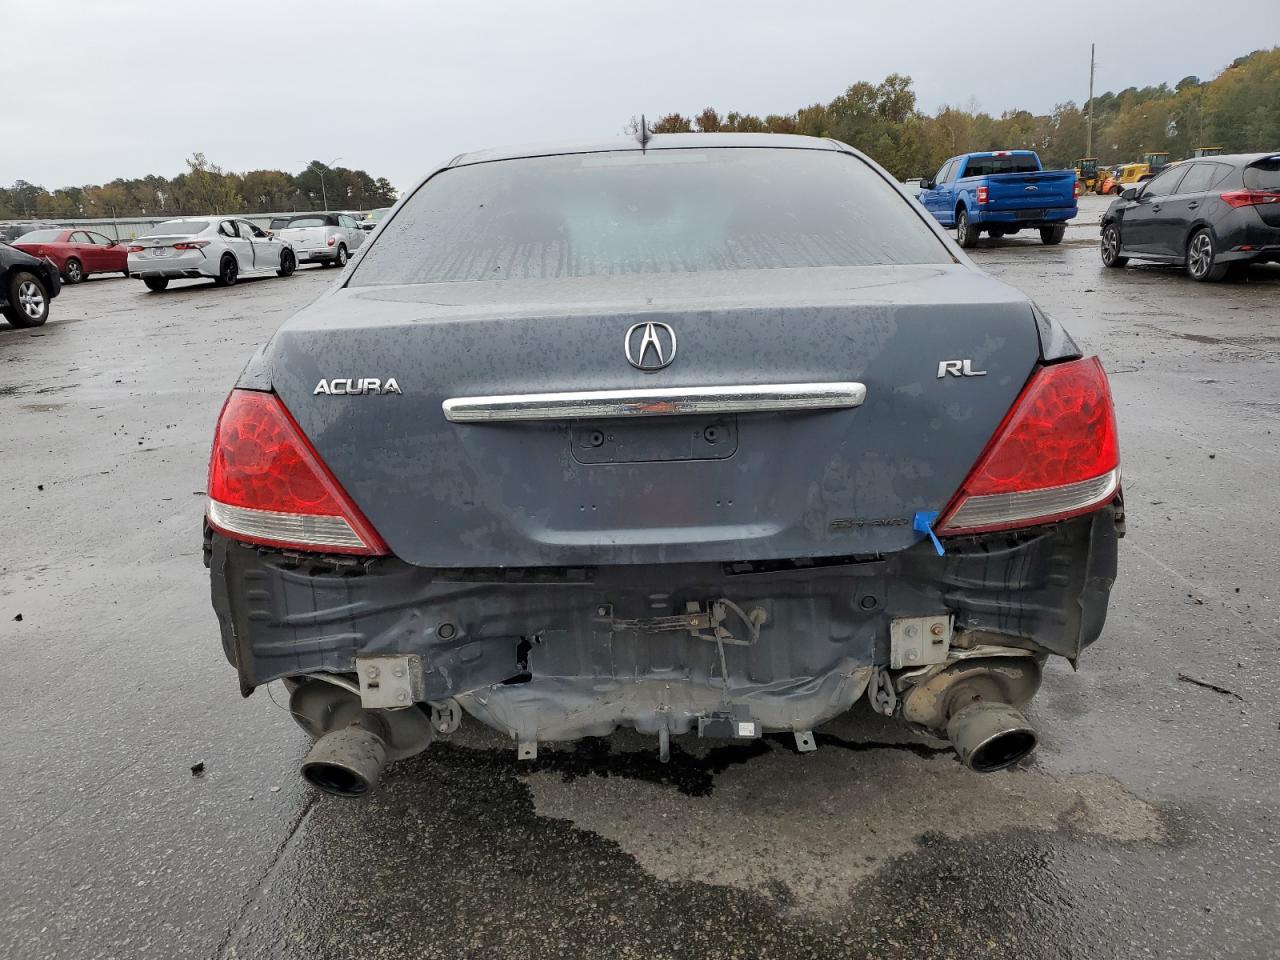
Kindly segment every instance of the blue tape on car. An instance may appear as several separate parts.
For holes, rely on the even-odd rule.
[[[913,530],[927,535],[932,542],[937,554],[941,556],[945,554],[945,549],[932,529],[932,525],[938,516],[938,511],[917,511],[913,518]]]

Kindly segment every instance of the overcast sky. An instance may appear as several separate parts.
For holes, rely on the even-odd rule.
[[[300,169],[312,158],[364,169],[405,189],[436,163],[465,150],[498,144],[616,134],[633,114],[694,113],[708,105],[764,115],[830,99],[858,80],[878,81],[895,70],[912,76],[922,109],[974,101],[993,114],[1014,106],[1045,113],[1060,101],[1087,99],[1089,43],[1098,42],[1097,92],[1213,75],[1238,55],[1280,44],[1280,0],[1215,0],[1162,0],[1157,4],[1042,2],[967,4],[929,0],[506,0],[0,0],[0,184],[24,178],[50,188],[158,173],[175,176],[194,150],[227,169]]]

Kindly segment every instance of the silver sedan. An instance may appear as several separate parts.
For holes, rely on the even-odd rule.
[[[163,291],[173,278],[213,278],[219,286],[231,286],[241,277],[274,273],[284,278],[292,274],[297,264],[297,257],[291,245],[243,219],[210,217],[169,221],[159,224],[146,235],[132,242],[128,249],[128,274],[141,279],[151,291]]]
[[[367,234],[360,229],[353,217],[344,213],[312,213],[272,219],[271,226],[272,234],[291,243],[299,263],[320,263],[325,266],[345,267],[350,254],[364,242]]]

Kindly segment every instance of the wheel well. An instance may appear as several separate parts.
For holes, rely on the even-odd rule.
[[[1202,229],[1208,230],[1216,248],[1217,242],[1216,234],[1211,225],[1207,220],[1198,220],[1190,225],[1184,239],[1183,246],[1184,252],[1194,235]]]

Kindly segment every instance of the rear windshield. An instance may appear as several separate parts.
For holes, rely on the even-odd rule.
[[[22,235],[14,242],[21,243],[44,243],[55,242],[65,232],[59,228],[54,230],[37,230]]]
[[[182,235],[197,234],[208,228],[210,222],[201,220],[175,220],[163,222],[152,228],[143,236],[148,237],[175,236]]]
[[[963,175],[965,177],[985,176],[1010,173],[1031,173],[1038,172],[1042,169],[1033,155],[1014,155],[1009,156],[974,157],[969,159]]]
[[[624,151],[531,158],[468,165],[442,171],[415,192],[390,222],[383,225],[350,282],[354,286],[501,279],[525,279],[888,264],[953,262],[942,242],[924,223],[916,209],[863,161],[835,151],[765,148],[718,148],[703,150]]]
[[[1249,166],[1244,170],[1243,177],[1244,187],[1253,190],[1280,191],[1280,156],[1275,156],[1257,162]]]
[[[319,227],[336,225],[336,217],[317,215],[307,215],[288,218],[280,218],[272,221],[272,229]]]

